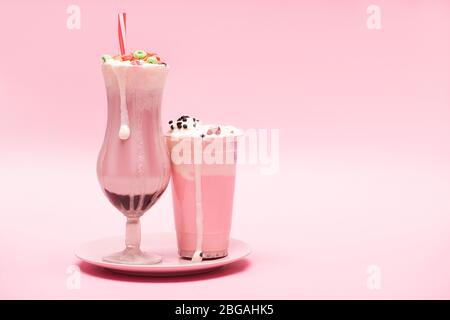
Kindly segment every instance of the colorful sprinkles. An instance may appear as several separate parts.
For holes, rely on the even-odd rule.
[[[130,61],[132,65],[142,65],[146,63],[151,64],[157,64],[168,65],[161,60],[161,59],[156,53],[143,50],[136,50],[131,53],[119,54],[120,55],[111,56],[106,54],[101,57],[103,64],[111,60],[122,61]]]

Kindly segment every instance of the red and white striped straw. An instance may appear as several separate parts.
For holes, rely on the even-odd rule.
[[[120,50],[122,55],[125,55],[126,41],[126,13],[119,13],[118,18],[118,31]]]

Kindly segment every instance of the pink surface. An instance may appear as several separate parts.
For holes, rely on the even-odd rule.
[[[148,299],[213,298],[450,298],[450,201],[450,94],[450,3],[446,1],[307,1],[174,1],[146,2],[74,1],[81,7],[81,30],[66,29],[66,2],[40,1],[1,2],[0,36],[2,53],[0,64],[1,127],[0,188],[0,298],[144,298]],[[243,128],[280,128],[280,171],[274,175],[262,175],[256,166],[238,167],[232,236],[250,243],[254,252],[247,260],[213,274],[177,279],[130,278],[81,265],[80,289],[71,290],[66,286],[68,266],[79,263],[72,253],[82,242],[123,233],[125,220],[107,201],[98,184],[95,171],[96,158],[102,142],[106,121],[106,100],[99,60],[100,54],[117,52],[117,11],[127,11],[128,48],[156,50],[171,66],[163,104],[163,122],[188,112],[207,122],[228,122]],[[142,220],[144,232],[173,231],[170,189]],[[366,29],[367,7],[374,2],[382,9],[381,31]],[[375,264],[381,271],[381,288],[369,290],[367,268]]]

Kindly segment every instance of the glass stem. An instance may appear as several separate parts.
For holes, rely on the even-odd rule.
[[[128,250],[139,250],[141,241],[141,235],[140,218],[132,217],[134,218],[127,218],[126,227],[126,236],[125,241],[127,251]]]

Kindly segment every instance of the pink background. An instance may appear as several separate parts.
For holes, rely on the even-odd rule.
[[[1,155],[0,160],[0,298],[144,298],[148,299],[215,298],[295,298],[450,298],[450,107],[450,2],[446,1],[293,1],[95,1],[75,0],[81,9],[81,30],[66,29],[66,9],[70,1],[1,1],[0,40]],[[205,121],[232,123],[243,128],[280,128],[280,171],[272,176],[261,175],[258,167],[241,166],[237,184],[232,236],[249,242],[254,250],[248,259],[213,274],[184,278],[161,279],[120,276],[81,264],[81,289],[66,289],[67,267],[79,263],[72,253],[82,242],[124,232],[124,219],[105,199],[96,180],[95,165],[106,123],[106,101],[99,59],[102,53],[117,53],[116,15],[120,10],[128,13],[128,49],[155,49],[172,67],[165,94],[163,122],[187,112]],[[173,231],[170,189],[143,219],[144,232]],[[381,7],[382,30],[367,30],[367,7],[372,3]],[[366,287],[368,265],[381,267],[381,289],[372,291]]]

